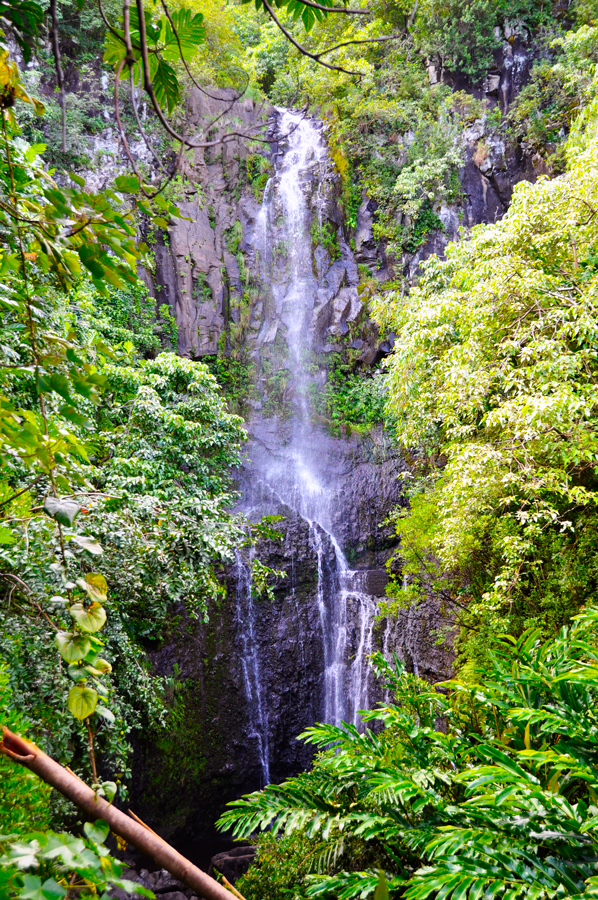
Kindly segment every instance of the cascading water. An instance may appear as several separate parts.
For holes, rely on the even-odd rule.
[[[268,725],[262,696],[263,692],[259,656],[255,636],[255,609],[253,600],[251,558],[247,561],[243,559],[241,552],[237,550],[235,563],[236,575],[236,618],[243,649],[241,661],[245,691],[248,705],[250,730],[248,736],[257,741],[262,777],[262,787],[270,782],[268,734]]]
[[[317,596],[324,664],[320,719],[335,725],[346,720],[359,725],[358,711],[368,705],[370,676],[368,656],[372,651],[376,602],[367,592],[359,572],[351,570],[334,531],[333,507],[339,501],[326,476],[326,436],[313,422],[312,393],[319,388],[309,366],[314,352],[314,321],[325,296],[321,260],[315,259],[313,234],[321,234],[325,223],[325,205],[333,171],[321,124],[290,111],[280,111],[278,123],[280,146],[275,173],[268,183],[257,224],[255,240],[263,283],[270,286],[277,324],[282,323],[288,376],[287,397],[290,414],[279,430],[279,440],[264,453],[257,447],[252,454],[252,486],[260,485],[260,512],[264,512],[264,496],[295,511],[309,524],[312,546],[317,558]],[[255,678],[245,678],[247,695],[252,709],[252,728],[266,727],[266,717],[257,700]],[[250,635],[250,622],[244,632],[244,672],[256,672],[255,654]],[[268,736],[262,736],[262,771],[265,779],[268,772]],[[349,249],[341,236],[340,243],[348,265],[356,268]],[[264,319],[262,339],[272,341],[272,323]],[[238,587],[249,597],[252,587],[244,582]],[[349,630],[355,639],[350,647]]]

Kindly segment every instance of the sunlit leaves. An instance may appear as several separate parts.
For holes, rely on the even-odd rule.
[[[94,633],[100,630],[104,625],[106,621],[106,613],[103,607],[97,602],[93,602],[89,607],[85,607],[82,603],[75,603],[70,606],[69,611],[70,614],[80,629],[87,633]]]
[[[75,685],[70,690],[68,695],[67,704],[69,710],[76,719],[83,720],[92,715],[96,707],[98,699],[98,692],[92,688],[81,685]]]
[[[91,645],[89,639],[86,635],[67,632],[58,632],[55,638],[55,642],[63,659],[68,663],[74,663],[85,658],[90,650]]]

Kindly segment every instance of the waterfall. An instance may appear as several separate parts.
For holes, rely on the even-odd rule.
[[[264,315],[258,342],[262,354],[283,338],[287,414],[273,413],[249,424],[254,438],[245,507],[253,507],[257,516],[280,504],[290,509],[308,524],[312,549],[317,559],[317,604],[321,634],[323,665],[319,720],[338,725],[344,720],[360,726],[358,711],[368,705],[371,675],[368,658],[373,649],[376,600],[367,591],[367,577],[351,568],[342,549],[337,524],[343,513],[338,484],[332,485],[328,474],[331,439],[315,421],[312,397],[320,385],[313,373],[312,361],[321,347],[316,345],[318,314],[337,296],[347,272],[353,272],[353,286],[357,283],[357,268],[351,252],[337,227],[342,260],[335,265],[322,245],[315,251],[314,231],[319,236],[327,222],[326,207],[336,175],[327,148],[322,124],[294,112],[278,111],[279,150],[255,228],[254,243],[262,284],[269,286],[271,307]],[[255,626],[250,584],[239,566],[238,592],[243,613],[242,663],[253,732],[261,732],[262,776],[268,781],[268,717],[259,688],[259,660],[254,641]],[[268,418],[267,439],[260,439],[260,429]]]
[[[270,782],[268,734],[268,724],[263,703],[263,693],[258,649],[255,634],[255,610],[252,586],[251,557],[248,563],[237,550],[235,563],[236,573],[236,618],[242,646],[241,665],[249,715],[249,737],[257,741],[262,778],[262,787]]]

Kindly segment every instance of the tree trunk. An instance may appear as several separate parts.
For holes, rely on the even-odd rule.
[[[48,756],[34,744],[14,734],[3,726],[3,738],[0,744],[0,752],[33,772],[78,806],[91,820],[102,819],[108,823],[112,832],[145,854],[206,900],[232,900],[234,895],[214,879],[195,866],[150,829],[127,815],[100,797],[87,785],[75,775]]]

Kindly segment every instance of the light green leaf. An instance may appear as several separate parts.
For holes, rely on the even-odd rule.
[[[95,712],[112,725],[115,721],[115,715],[109,709],[102,705],[98,704],[96,708]]]
[[[68,663],[74,663],[84,658],[89,651],[91,646],[89,638],[85,635],[81,635],[68,632],[58,632],[55,638],[55,642],[63,659]]]
[[[95,843],[99,844],[103,844],[108,836],[109,832],[109,825],[104,821],[100,819],[93,824],[88,822],[84,823],[83,827],[86,837]]]
[[[103,553],[103,549],[99,543],[93,538],[86,535],[77,534],[73,534],[68,537],[80,546],[80,547],[93,555],[100,555]]]
[[[82,603],[76,603],[71,606],[69,611],[72,617],[83,631],[90,633],[94,633],[100,630],[104,625],[106,621],[106,613],[102,605],[97,602],[93,602],[87,609]]]
[[[107,591],[108,587],[106,579],[103,575],[96,573],[87,573],[84,580],[84,584],[77,582],[84,590],[86,590],[91,599],[100,602],[105,602],[107,598]]]
[[[88,687],[76,685],[70,689],[68,697],[67,704],[69,710],[75,718],[82,721],[92,715],[95,710],[98,698],[97,692],[93,689]]]

